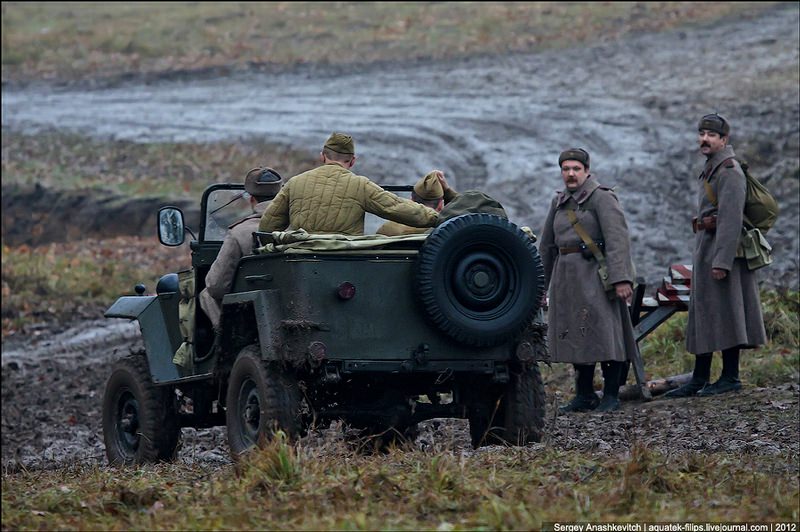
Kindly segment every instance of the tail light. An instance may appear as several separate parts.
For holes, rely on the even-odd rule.
[[[356,291],[356,287],[352,283],[348,282],[344,282],[339,285],[337,289],[337,293],[338,297],[342,300],[348,300],[352,299],[355,295]]]

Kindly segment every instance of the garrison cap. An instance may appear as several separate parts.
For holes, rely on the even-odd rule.
[[[589,153],[585,150],[581,148],[571,148],[562,152],[559,157],[559,165],[560,167],[565,160],[574,160],[582,163],[586,169],[590,167],[590,158]]]
[[[714,113],[703,116],[700,120],[698,126],[698,131],[703,129],[715,132],[722,136],[728,136],[730,131],[730,126],[727,120],[717,113]]]
[[[349,155],[354,155],[354,143],[351,136],[340,132],[333,132],[324,144],[324,147],[340,154]]]
[[[423,200],[437,200],[443,198],[444,194],[443,188],[439,180],[434,172],[432,172],[418,180],[413,189],[417,197]]]
[[[245,191],[258,199],[271,199],[280,191],[282,184],[282,177],[274,169],[267,167],[256,167],[248,172],[245,179]]]

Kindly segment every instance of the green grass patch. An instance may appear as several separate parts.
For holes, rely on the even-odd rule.
[[[189,268],[189,251],[186,245],[176,248],[162,247],[155,238],[119,237],[102,241],[86,240],[69,243],[59,243],[36,247],[22,246],[2,246],[2,327],[3,337],[37,324],[56,321],[70,322],[76,319],[100,316],[120,295],[134,295],[133,287],[138,283],[144,283],[150,292],[154,291],[156,282],[164,274]],[[136,256],[138,261],[131,261],[130,256]]]
[[[460,455],[449,452],[426,453],[421,451],[394,449],[384,454],[353,453],[345,444],[333,443],[311,449],[279,439],[243,459],[239,464],[210,471],[199,466],[167,464],[123,470],[80,466],[49,472],[24,472],[2,476],[2,521],[5,529],[115,530],[128,529],[163,529],[422,530],[504,530],[539,529],[544,522],[564,521],[626,522],[703,521],[797,521],[800,499],[796,478],[763,470],[754,470],[737,457],[721,453],[677,453],[667,456],[637,444],[627,456],[599,459],[542,445]]]
[[[757,386],[765,386],[800,380],[800,325],[797,320],[800,310],[800,291],[782,289],[778,290],[761,290],[762,309],[768,341],[768,345],[752,350],[742,350],[740,358],[740,374],[745,383]],[[686,313],[675,314],[644,340],[640,344],[648,379],[662,378],[691,372],[694,366],[694,355],[685,350]],[[717,353],[712,360],[712,380],[721,372],[721,357]]]
[[[778,289],[761,290],[761,302],[768,344],[757,349],[743,350],[740,357],[740,377],[746,385],[759,386],[769,386],[800,381],[800,324],[796,318],[800,313],[800,293],[796,290]],[[655,380],[693,372],[695,356],[685,350],[686,311],[675,314],[639,343],[647,380]],[[574,394],[573,370],[571,364],[554,364],[542,367],[542,375],[549,393],[558,393],[563,401]],[[716,380],[721,371],[722,364],[720,354],[716,353],[712,360],[712,380]],[[602,389],[602,375],[598,364],[595,375],[595,389]],[[636,383],[632,369],[628,379],[628,384]]]
[[[753,16],[774,3],[736,2],[605,2],[599,3],[547,2],[351,2],[324,3],[308,2],[213,2],[63,3],[38,2],[4,2],[2,6],[2,81],[40,79],[76,79],[119,75],[123,73],[155,73],[213,68],[244,69],[253,65],[352,64],[380,61],[457,58],[476,54],[542,50],[589,42],[598,38],[613,39],[632,32],[659,31],[689,25],[707,23],[733,16]]]

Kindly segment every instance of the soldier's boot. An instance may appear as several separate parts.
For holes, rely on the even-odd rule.
[[[698,392],[708,385],[709,380],[702,380],[692,377],[692,379],[687,383],[664,394],[665,397],[670,398],[679,398],[695,396],[699,393]]]
[[[600,400],[594,392],[589,395],[577,395],[566,405],[559,407],[559,413],[584,412],[594,410],[598,407]]]
[[[742,386],[739,377],[739,348],[735,348],[722,351],[723,359],[723,367],[721,377],[715,382],[707,386],[698,392],[698,396],[705,397],[717,395],[740,390]]]
[[[604,379],[604,384],[603,397],[595,411],[600,412],[609,412],[619,410],[621,405],[618,396],[619,389],[622,372],[623,362],[610,361],[601,363],[601,366]]]
[[[576,386],[576,396],[566,405],[559,408],[559,413],[582,412],[593,410],[599,405],[599,400],[593,389],[593,381],[595,365],[591,364],[584,365],[574,364],[576,376],[575,380]]]
[[[740,380],[725,376],[721,376],[720,379],[713,383],[706,386],[697,393],[697,396],[701,397],[705,397],[717,395],[740,390],[742,386]]]
[[[708,385],[710,378],[710,371],[712,356],[711,352],[706,354],[700,354],[696,355],[695,366],[691,380],[682,386],[668,392],[664,396],[668,398],[679,398],[696,396],[698,392]]]

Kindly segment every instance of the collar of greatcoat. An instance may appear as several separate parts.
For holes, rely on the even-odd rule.
[[[254,207],[254,213],[246,216],[235,222],[228,227],[228,229],[233,229],[233,228],[247,220],[255,218],[261,218],[264,212],[269,204],[271,200],[261,202],[257,203]]]
[[[708,158],[705,164],[703,174],[699,177],[703,178],[726,159],[736,156],[735,155],[732,145],[726,145],[724,148]]]
[[[572,193],[567,189],[560,191],[557,200],[557,204],[559,207],[566,203],[569,198],[573,198],[579,205],[584,203],[600,185],[598,181],[590,174],[582,185]]]

